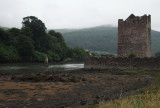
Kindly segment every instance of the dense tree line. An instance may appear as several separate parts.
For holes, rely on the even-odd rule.
[[[74,48],[69,48],[66,44],[63,37],[60,33],[56,32],[53,30],[51,30],[46,33],[46,29],[45,25],[41,20],[34,16],[27,16],[29,17],[24,17],[22,23],[22,27],[21,29],[15,28],[7,29],[9,30],[0,29],[0,61],[3,62],[8,62],[13,61],[11,62],[24,61],[44,61],[44,59],[47,55],[49,59],[51,61],[62,61],[66,59],[84,59],[85,53],[84,49],[78,47]]]

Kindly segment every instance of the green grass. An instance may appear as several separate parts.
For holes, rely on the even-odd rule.
[[[160,106],[160,92],[154,93],[150,93],[150,92],[146,90],[145,93],[146,94],[141,94],[128,97],[127,97],[123,99],[119,99],[112,101],[104,103],[102,101],[101,105],[100,103],[97,108],[159,108]]]
[[[93,105],[86,108],[160,108],[160,71],[153,71],[137,70],[124,70],[120,72],[135,74],[140,75],[149,75],[154,76],[156,83],[156,85],[150,87],[145,89],[141,89],[139,90],[139,94],[130,96],[128,97],[123,98],[114,100],[113,101],[101,102],[99,103],[101,104]]]

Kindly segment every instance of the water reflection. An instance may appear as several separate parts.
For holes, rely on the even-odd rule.
[[[42,72],[46,71],[46,69],[50,71],[64,70],[68,70],[79,69],[84,67],[84,64],[80,63],[72,64],[59,64],[61,65],[48,64],[48,66],[47,68],[44,64],[40,64],[38,63],[36,64],[1,64],[0,66],[0,70],[1,74],[3,72],[12,72],[10,73],[15,72]]]

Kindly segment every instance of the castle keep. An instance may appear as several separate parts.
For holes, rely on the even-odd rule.
[[[136,54],[137,57],[151,57],[151,18],[150,14],[149,16],[146,15],[139,17],[132,14],[124,21],[123,19],[119,19],[118,22],[118,56],[121,57],[128,57],[129,54],[132,53]]]
[[[121,19],[118,20],[118,56],[116,57],[108,55],[105,55],[100,57],[92,56],[90,52],[87,52],[84,63],[84,68],[93,69],[125,69],[144,70],[160,70],[160,57],[154,58],[156,57],[151,57],[151,16],[149,15],[150,16],[145,15],[141,17],[134,16],[132,13],[128,18],[124,21]],[[135,53],[137,57],[135,58],[130,58],[127,56],[131,53]]]

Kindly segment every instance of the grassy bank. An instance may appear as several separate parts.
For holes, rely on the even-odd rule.
[[[120,98],[115,100],[111,100],[107,102],[103,102],[103,100],[100,104],[91,106],[87,107],[89,108],[160,108],[160,88],[159,90],[160,86],[160,71],[152,71],[136,70],[122,70],[124,71],[120,71],[122,72],[134,74],[143,75],[149,75],[154,76],[156,83],[157,84],[145,89],[141,89],[139,90],[139,94],[123,98]]]

